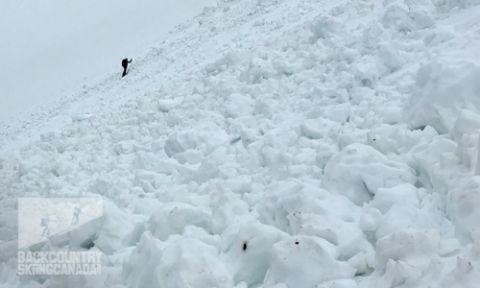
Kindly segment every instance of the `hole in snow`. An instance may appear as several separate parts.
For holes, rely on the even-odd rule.
[[[231,146],[232,145],[240,141],[241,139],[241,137],[238,137],[233,139],[230,141]]]
[[[95,246],[94,239],[88,239],[80,245],[82,249],[83,248],[87,250],[89,250]]]

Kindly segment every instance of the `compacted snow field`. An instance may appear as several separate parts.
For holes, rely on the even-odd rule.
[[[480,0],[387,0],[383,1],[339,0],[225,0],[172,32],[169,38],[136,63],[126,79],[110,78],[48,114],[51,119],[29,125],[14,140],[4,141],[0,162],[1,205],[0,214],[0,287],[256,287],[297,288],[480,287],[480,153]],[[16,198],[25,197],[103,197],[104,215],[98,230],[77,231],[74,243],[93,241],[92,250],[102,253],[102,274],[94,276],[16,276]],[[70,244],[69,249],[83,249]]]

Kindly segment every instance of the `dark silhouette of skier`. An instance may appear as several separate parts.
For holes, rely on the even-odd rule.
[[[127,73],[128,64],[132,62],[134,60],[130,59],[130,61],[128,58],[124,58],[121,63],[124,70],[123,69],[122,77],[124,77],[128,74]]]

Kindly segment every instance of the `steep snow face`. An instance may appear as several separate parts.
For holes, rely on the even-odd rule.
[[[406,0],[378,1],[248,0],[221,2],[187,24],[176,29],[166,41],[149,52],[123,81],[113,78],[84,92],[78,101],[68,102],[49,114],[51,119],[31,126],[42,135],[5,144],[0,160],[0,184],[2,196],[0,247],[0,283],[5,287],[251,287],[350,288],[477,287],[480,282],[479,238],[480,172],[478,53],[480,46],[480,1]],[[102,253],[102,274],[94,277],[19,277],[15,275],[16,198],[20,196],[83,196],[102,197],[106,203],[100,229],[75,232],[93,243],[91,249]]]
[[[28,0],[5,0],[0,3],[2,14],[0,18],[0,54],[2,58],[2,66],[0,70],[0,124],[14,125],[18,118],[23,121],[30,114],[47,108],[67,95],[72,94],[104,79],[106,75],[119,71],[121,59],[145,53],[144,49],[163,38],[174,26],[182,23],[200,13],[204,6],[215,4],[214,0],[130,0],[116,1],[112,0],[100,1],[89,0],[75,1],[49,0],[42,1]]]

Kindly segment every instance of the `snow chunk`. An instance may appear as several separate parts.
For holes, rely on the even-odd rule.
[[[245,116],[250,115],[253,113],[255,106],[255,102],[249,94],[243,94],[233,93],[226,98],[225,105],[225,117],[237,118],[241,116]]]
[[[335,260],[335,253],[329,243],[321,239],[316,239],[312,237],[298,237],[298,238],[281,241],[273,246],[275,252],[270,267],[265,278],[265,286],[270,287],[276,284],[284,283],[289,287],[299,287],[312,288],[325,281],[337,279],[353,277],[356,271],[347,263]]]
[[[184,203],[169,203],[164,205],[154,214],[152,216],[149,221],[149,228],[153,235],[154,236],[161,240],[166,240],[171,235],[183,233],[184,228],[189,225],[197,226],[209,231],[211,226],[209,213],[197,207]]]
[[[165,152],[168,156],[176,159],[181,163],[198,163],[201,159],[200,153],[205,156],[209,154],[220,146],[229,142],[229,138],[226,132],[215,124],[208,122],[206,123],[201,123],[194,129],[175,132],[169,135],[164,148]]]
[[[421,271],[428,268],[428,267],[435,257],[438,257],[438,252],[440,248],[440,235],[435,231],[431,231],[427,230],[423,231],[419,230],[401,230],[384,237],[377,242],[377,246],[376,261],[377,269],[381,270],[385,269],[389,260],[401,261]]]
[[[334,18],[330,16],[326,15],[320,15],[315,18],[310,25],[310,30],[313,35],[311,39],[313,43],[318,41],[319,39],[326,38],[339,32],[342,28],[341,23]]]
[[[442,282],[441,287],[456,288],[477,288],[480,278],[480,271],[478,268],[478,251],[474,251],[470,257],[457,257],[456,265],[454,269],[446,276]],[[472,248],[471,250],[478,249],[478,241],[476,244],[477,247]]]
[[[476,240],[480,239],[480,229],[478,223],[478,219],[480,219],[480,210],[477,208],[480,207],[480,176],[477,176],[463,183],[459,183],[458,187],[453,188],[448,195],[449,201],[447,201],[447,208],[454,224],[455,224],[457,232],[464,240]]]
[[[447,179],[444,174],[449,172],[444,170],[457,164],[458,160],[455,154],[458,146],[455,142],[446,138],[437,137],[427,144],[420,144],[412,149],[414,163],[412,165],[417,172],[419,182],[423,184],[426,187],[434,187],[440,192],[444,192],[448,186],[446,182]]]
[[[451,133],[452,136],[458,144],[457,155],[463,165],[471,170],[476,175],[480,175],[480,114],[475,113],[468,110],[462,110],[456,121]]]
[[[357,143],[355,143],[346,147],[339,153],[331,158],[325,168],[325,173],[324,184],[327,189],[337,192],[346,196],[355,203],[359,205],[371,199],[374,194],[376,194],[379,188],[388,187],[392,187],[404,183],[414,183],[416,179],[413,169],[403,163],[390,160],[384,155],[372,147]]]
[[[328,119],[322,118],[315,119],[308,119],[303,122],[300,127],[301,135],[308,138],[313,139],[319,139],[333,137],[337,134],[340,127],[338,123]]]
[[[145,232],[142,236],[136,247],[132,252],[129,259],[124,264],[122,273],[124,276],[128,287],[136,288],[151,287],[155,287],[163,284],[163,281],[158,284],[158,280],[155,276],[155,270],[162,260],[162,250],[165,244],[153,237],[149,232]]]
[[[226,251],[234,274],[234,279],[236,283],[243,281],[250,286],[251,285],[262,283],[268,268],[270,260],[274,257],[275,252],[273,246],[276,243],[288,237],[286,233],[269,226],[258,223],[245,223],[237,227],[229,229],[224,235]]]
[[[337,247],[338,255],[340,259],[348,259],[350,263],[357,269],[357,272],[363,273],[367,271],[367,263],[372,266],[374,252],[371,244],[367,241],[366,237],[357,224],[344,221],[338,217],[322,215],[318,215],[311,213],[306,213],[296,212],[288,216],[294,234],[314,236],[322,238],[326,240]]]
[[[163,252],[161,263],[156,270],[155,277],[157,285],[149,287],[181,288],[198,287],[227,288],[233,287],[233,283],[231,275],[219,258],[218,251],[213,247],[195,239],[189,239],[179,238],[168,245]]]
[[[334,280],[325,282],[319,285],[318,288],[357,288],[358,286],[356,281],[352,279],[341,279],[339,280]]]
[[[218,257],[218,252],[214,247],[204,243],[199,240],[189,238],[177,239],[164,243],[156,239],[147,231],[142,237],[136,248],[132,252],[129,260],[125,264],[123,270],[128,287],[142,288],[145,287],[173,287],[177,288],[198,287],[212,287],[225,288],[233,286],[231,275],[220,261]]]
[[[419,201],[417,195],[417,188],[410,184],[402,184],[397,186],[389,188],[381,188],[379,189],[371,203],[373,207],[377,208],[379,210],[383,213],[386,213],[392,206],[397,205],[408,205],[419,206]]]
[[[459,9],[464,9],[475,5],[479,5],[480,1],[478,0],[432,0],[432,3],[434,3],[437,9],[441,12],[448,12],[452,10]]]
[[[176,106],[180,105],[183,99],[181,98],[179,99],[162,99],[158,101],[158,109],[162,112],[166,113],[175,108],[176,108]]]
[[[387,1],[390,2],[386,7],[382,22],[384,27],[388,28],[392,27],[399,31],[409,31],[428,28],[434,25],[435,21],[432,15],[434,11],[435,7],[431,4],[430,0],[400,0],[396,1]]]
[[[185,131],[183,132],[175,132],[170,134],[165,144],[165,153],[170,157],[178,153],[180,153],[190,149],[196,148],[198,140],[194,132],[192,131]]]
[[[143,224],[141,220],[147,220],[142,218],[133,217],[119,208],[113,203],[109,201],[105,201],[104,215],[104,219],[95,241],[95,246],[99,248],[103,252],[107,254],[111,254],[127,246],[133,245],[139,239],[142,232],[143,232],[142,228]],[[118,228],[122,226],[122,230]]]
[[[460,114],[456,120],[452,130],[452,135],[457,141],[461,139],[463,135],[468,134],[474,134],[480,132],[480,114],[464,109],[460,113]]]
[[[292,228],[291,224],[290,214],[303,213],[308,213],[323,214],[325,210],[322,206],[322,199],[329,193],[315,186],[304,186],[292,181],[279,181],[268,190],[270,190],[265,201],[261,201],[255,206],[260,216],[260,220],[264,223],[274,226],[284,231],[290,232]],[[330,203],[330,207],[334,206],[340,211],[346,211],[354,205],[342,196],[343,201],[335,201],[335,203]]]
[[[71,118],[73,122],[78,122],[92,118],[94,116],[90,113],[86,112],[84,113],[78,113],[71,116]]]
[[[447,133],[452,129],[461,110],[466,108],[480,114],[480,78],[480,66],[473,63],[461,62],[454,65],[450,65],[434,62],[424,66],[418,71],[416,83],[416,90],[404,110],[404,116],[406,120],[414,128],[421,128],[428,125],[432,126],[440,133]]]

